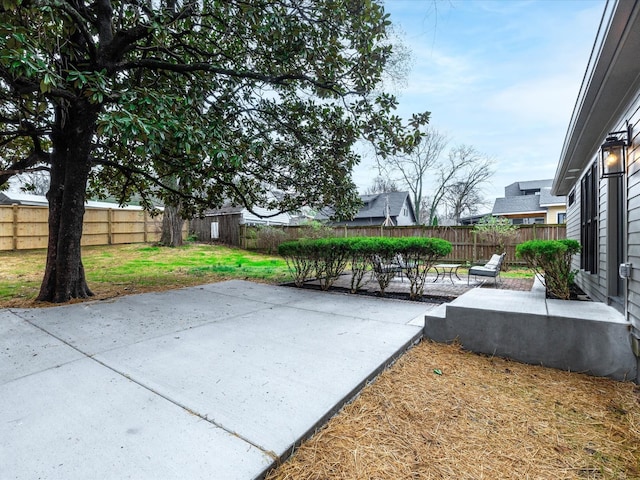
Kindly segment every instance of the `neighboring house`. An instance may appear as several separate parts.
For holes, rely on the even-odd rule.
[[[575,281],[592,299],[607,303],[622,313],[630,324],[631,340],[636,357],[640,352],[640,213],[640,1],[625,0],[607,3],[598,34],[567,132],[552,188],[553,195],[567,196],[567,237],[581,241],[582,253],[574,257],[574,266],[578,271]],[[620,140],[627,141],[625,171],[621,176],[603,177],[603,164],[601,160],[601,147],[612,133]],[[620,264],[631,264],[630,272],[619,273]]]
[[[335,226],[409,226],[417,224],[414,208],[410,198],[409,192],[389,192],[369,195],[360,195],[363,205],[355,215],[353,219],[348,221],[329,221],[333,211],[329,208],[324,209],[316,215],[315,220],[325,222],[330,225]]]
[[[490,213],[476,214],[469,216],[460,218],[460,225],[465,226],[475,225],[480,222],[483,218],[487,216],[491,216],[491,213],[489,212]]]
[[[261,207],[255,207],[250,211],[244,207],[230,205],[219,209],[213,209],[205,211],[205,217],[215,217],[231,215],[238,216],[238,223],[241,225],[248,225],[252,226],[259,225],[289,225],[291,220],[291,214],[287,213],[283,213]]]
[[[28,194],[9,192],[0,192],[0,205],[10,205],[17,204],[15,205],[34,206],[48,206],[48,201],[45,196],[39,195]]]
[[[513,224],[556,224],[565,223],[566,215],[566,198],[562,196],[556,196],[551,194],[552,179],[516,182],[505,187],[505,197],[496,199],[491,215],[509,218]]]
[[[48,207],[49,205],[47,198],[42,195],[37,195],[4,191],[6,192],[0,192],[0,205],[13,205],[13,204],[25,206],[39,206]],[[85,202],[86,208],[93,208],[131,210],[142,210],[142,207],[134,205],[120,206],[115,203],[89,200]]]

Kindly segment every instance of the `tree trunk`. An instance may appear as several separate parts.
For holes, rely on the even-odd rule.
[[[179,213],[179,207],[166,205],[164,209],[162,228],[160,243],[165,246],[175,247],[183,245],[182,230],[184,220]]]
[[[49,203],[49,233],[45,273],[37,300],[58,303],[66,302],[74,298],[86,298],[93,295],[87,284],[81,257],[81,241],[86,194],[86,187],[91,165],[90,158],[92,137],[94,133],[98,109],[84,101],[79,101],[63,110],[59,108],[56,113],[56,128],[51,135],[52,144],[50,189],[47,195]]]

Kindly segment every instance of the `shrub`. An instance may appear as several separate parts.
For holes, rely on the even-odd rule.
[[[314,272],[319,280],[322,289],[327,290],[341,274],[350,261],[352,270],[351,292],[355,293],[361,287],[364,276],[371,265],[373,274],[379,285],[382,296],[395,274],[405,271],[410,282],[410,298],[415,299],[422,296],[427,273],[437,259],[450,253],[452,248],[450,243],[441,239],[419,237],[397,238],[369,237],[356,237],[354,238],[331,238],[286,242],[280,245],[279,252],[286,260],[289,267],[293,274],[295,284],[300,287]]]
[[[313,239],[328,238],[335,237],[335,232],[333,228],[326,225],[320,222],[313,220],[309,220],[311,221],[306,221],[300,224],[301,230],[301,238],[309,239]]]
[[[437,238],[413,237],[407,237],[403,238],[398,238],[395,247],[399,255],[398,259],[410,282],[410,299],[416,299],[421,298],[423,294],[424,286],[429,269],[435,264],[437,260],[449,254],[452,249],[451,243],[445,240]]]
[[[364,278],[370,267],[370,254],[374,249],[369,238],[365,237],[353,237],[348,239],[350,247],[350,260],[351,272],[350,293],[357,293],[364,283]]]
[[[315,251],[315,270],[322,290],[328,290],[339,276],[342,274],[350,257],[351,252],[349,240],[344,238],[323,238],[312,241]]]
[[[475,225],[473,230],[477,233],[481,241],[486,242],[495,248],[495,254],[501,254],[506,251],[506,246],[509,241],[516,237],[518,226],[512,224],[510,220],[504,217],[494,217],[490,215],[485,216]]]
[[[284,241],[287,235],[281,228],[270,226],[259,226],[256,232],[257,246],[263,249],[269,254],[271,254],[277,250],[278,245]]]
[[[285,258],[287,265],[293,276],[294,284],[298,287],[302,287],[306,280],[314,276],[316,260],[315,251],[311,241],[303,240],[284,242],[278,246],[278,253]]]
[[[395,244],[397,239],[380,237],[363,237],[357,247],[361,254],[365,256],[372,268],[372,274],[378,283],[380,290],[380,295],[384,296],[387,287],[398,272],[401,272],[400,266],[396,262],[397,249]]]
[[[313,240],[304,239],[296,241],[284,242],[278,247],[278,251],[285,259],[289,268],[292,272],[296,286],[302,287],[305,281],[315,275],[319,279],[322,290],[328,290],[344,270],[349,259],[350,253],[349,240],[342,238],[321,238]]]
[[[579,242],[569,239],[562,240],[534,240],[522,243],[516,247],[516,256],[523,258],[542,280],[548,293],[552,296],[562,299],[570,299],[570,289],[576,273],[571,270],[571,260],[573,255],[580,252],[581,248]]]

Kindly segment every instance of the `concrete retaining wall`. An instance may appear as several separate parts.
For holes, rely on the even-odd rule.
[[[619,312],[599,302],[545,300],[544,289],[537,286],[530,292],[519,292],[503,290],[473,289],[450,303],[432,311],[425,317],[424,336],[435,341],[448,343],[456,340],[466,349],[476,352],[511,358],[523,362],[623,380],[637,380],[637,361],[632,352],[629,337],[629,324]]]

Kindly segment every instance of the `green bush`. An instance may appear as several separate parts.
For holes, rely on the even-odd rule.
[[[351,255],[350,240],[343,238],[320,238],[312,242],[315,248],[315,271],[322,290],[328,290],[345,269]]]
[[[424,286],[429,269],[433,267],[437,260],[447,255],[452,251],[452,247],[451,243],[445,240],[437,238],[414,237],[396,238],[396,250],[401,257],[403,265],[403,270],[410,282],[410,299],[416,299],[421,298],[423,294]]]
[[[573,255],[582,251],[579,242],[569,239],[561,240],[534,240],[522,243],[516,247],[516,256],[525,260],[529,266],[541,277],[549,294],[560,299],[570,299],[570,287],[576,274],[571,268],[571,260]]]
[[[353,237],[348,239],[350,247],[350,258],[351,274],[350,293],[356,293],[362,287],[366,273],[370,270],[371,262],[371,255],[375,250],[375,243],[369,237]]]
[[[396,238],[372,237],[355,237],[353,238],[330,238],[285,242],[279,246],[279,253],[285,258],[294,278],[295,284],[300,286],[315,274],[324,290],[328,289],[343,272],[347,264],[351,263],[352,276],[351,281],[351,290],[354,294],[361,286],[366,272],[370,270],[377,281],[382,295],[394,276],[404,270],[410,282],[410,298],[415,299],[422,296],[427,273],[437,259],[449,254],[452,248],[450,243],[442,239],[418,237]]]
[[[297,241],[290,241],[281,243],[278,247],[278,252],[285,260],[289,269],[292,273],[295,286],[302,287],[305,281],[315,276],[316,251],[313,245],[313,241],[307,240],[299,240]]]
[[[303,239],[296,241],[285,242],[279,245],[278,253],[284,257],[291,272],[296,286],[302,287],[305,281],[315,276],[319,280],[322,289],[327,291],[344,270],[350,257],[351,251],[349,245],[349,239],[339,238],[321,238],[312,240]]]
[[[395,238],[375,237],[363,237],[356,244],[356,251],[365,258],[371,268],[372,275],[376,280],[380,288],[380,295],[384,296],[386,289],[394,277],[401,272],[399,265],[395,264],[397,253]]]

